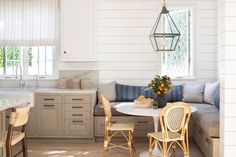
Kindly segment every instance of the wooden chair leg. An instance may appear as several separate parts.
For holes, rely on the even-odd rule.
[[[133,157],[133,152],[132,139],[132,133],[130,129],[128,132],[128,147],[130,154],[131,157]]]
[[[22,138],[22,145],[23,157],[28,157],[28,150],[27,145],[27,141],[26,136],[23,140]]]
[[[133,133],[132,131],[131,138],[132,142],[132,146],[134,153],[136,151],[134,145],[134,138]]]
[[[153,151],[152,144],[152,137],[150,135],[149,140],[149,157],[152,157],[152,149]]]
[[[168,150],[167,146],[167,142],[163,142],[163,157],[168,157],[168,153],[167,148]]]
[[[108,151],[109,141],[109,132],[108,129],[105,133],[104,138],[104,149]]]
[[[183,139],[182,143],[184,155],[184,157],[189,157],[189,152],[186,147],[186,141],[184,140]]]
[[[12,157],[12,147],[13,146],[10,145],[6,146],[6,157]]]

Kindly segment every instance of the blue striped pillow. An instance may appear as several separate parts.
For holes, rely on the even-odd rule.
[[[214,99],[214,104],[218,109],[219,111],[220,107],[220,88],[218,88],[215,94]]]
[[[173,87],[171,92],[166,94],[167,101],[169,102],[173,102],[182,101],[183,95],[182,89],[182,85],[177,85],[173,86]]]
[[[144,95],[146,97],[151,97],[151,95],[152,91],[146,86],[132,86],[120,84],[116,84],[116,101],[120,102],[127,101],[133,101],[139,97],[137,96]]]

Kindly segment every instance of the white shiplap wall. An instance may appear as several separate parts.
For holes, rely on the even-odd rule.
[[[116,80],[119,82],[134,84],[143,84],[148,82],[156,74],[161,74],[160,63],[160,54],[153,53],[148,36],[153,25],[160,11],[161,7],[160,1],[152,0],[95,0],[95,48],[98,55],[99,80],[104,81]],[[170,0],[166,2],[169,9],[184,9],[188,8],[192,10],[193,28],[193,41],[194,69],[195,81],[215,80],[217,76],[217,27],[217,4],[216,0]]]
[[[235,156],[236,152],[236,127],[235,123],[236,119],[236,88],[236,47],[236,0],[218,0],[218,16],[219,16],[218,20],[219,48],[220,77],[221,83],[220,82],[221,88],[221,100],[220,121],[220,157],[228,157]]]

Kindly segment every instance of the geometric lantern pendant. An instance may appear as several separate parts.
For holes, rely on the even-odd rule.
[[[175,24],[169,13],[170,12],[166,9],[165,2],[162,9],[162,10],[152,30],[150,35],[149,36],[150,39],[153,47],[156,52],[163,51],[174,51],[178,42],[180,37],[180,33]]]

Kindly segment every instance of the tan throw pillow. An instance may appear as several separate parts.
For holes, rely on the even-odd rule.
[[[194,102],[192,103],[197,102],[195,103],[203,102],[203,95],[204,89],[204,85],[203,83],[189,84],[185,84],[184,82],[183,87],[183,97],[182,101],[187,102]]]
[[[217,81],[218,82],[205,83],[204,96],[204,102],[214,105],[214,97],[216,92],[219,87],[219,82]]]
[[[107,97],[110,101],[115,101],[116,99],[116,82],[114,81],[109,83],[103,84],[99,84],[98,89],[98,96],[100,96],[102,94]]]

